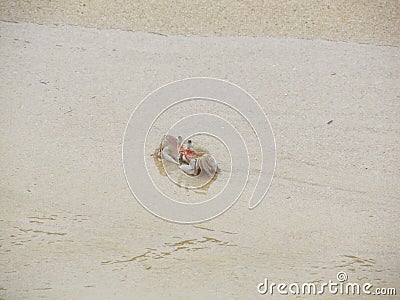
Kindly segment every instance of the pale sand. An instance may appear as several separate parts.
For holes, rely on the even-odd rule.
[[[400,269],[398,224],[399,208],[399,65],[398,48],[293,39],[172,37],[108,30],[1,23],[1,175],[1,295],[8,299],[45,297],[50,299],[125,298],[129,295],[174,298],[252,298],[256,296],[256,286],[266,276],[275,281],[310,281],[334,279],[337,271],[346,270],[353,281],[368,281],[377,286],[398,286]],[[207,75],[229,80],[245,88],[258,99],[270,118],[277,139],[278,161],[275,179],[265,200],[255,211],[246,211],[246,201],[239,202],[224,215],[199,227],[171,224],[152,216],[135,201],[126,184],[121,163],[121,145],[124,129],[132,110],[147,93],[172,80],[197,75]]]
[[[346,271],[351,282],[370,282],[376,287],[400,287],[400,241],[399,236],[400,154],[400,68],[398,48],[326,41],[253,37],[205,37],[163,36],[114,30],[100,30],[69,26],[47,26],[4,23],[0,24],[0,141],[0,190],[1,194],[0,211],[0,297],[7,299],[153,299],[157,298],[180,299],[254,299],[257,295],[257,285],[266,277],[275,282],[323,282],[336,279],[336,272]],[[243,199],[218,218],[198,226],[184,226],[166,222],[151,215],[134,200],[125,180],[121,160],[121,144],[125,126],[133,109],[148,93],[166,83],[190,76],[209,76],[229,80],[244,88],[258,100],[269,117],[276,136],[278,159],[275,179],[263,203],[253,211],[248,211]],[[389,34],[372,42],[390,44],[393,40]]]
[[[400,2],[396,0],[361,1],[357,0],[314,1],[305,0],[297,1],[283,0],[234,1],[230,0],[214,1],[150,1],[146,0],[132,1],[125,0],[113,1],[84,0],[64,1],[60,0],[50,1],[31,0],[27,1],[10,1],[0,0],[0,20],[33,22],[43,24],[70,24],[88,27],[105,28],[114,28],[137,31],[156,32],[169,35],[269,36],[278,37],[293,37],[311,39],[323,39],[339,41],[353,41],[363,43],[394,45],[400,45]]]

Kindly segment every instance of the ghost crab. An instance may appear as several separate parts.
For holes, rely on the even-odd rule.
[[[169,135],[164,135],[159,146],[153,154],[160,158],[163,158],[167,161],[177,164],[181,170],[187,174],[196,176],[202,173],[212,176],[216,173],[220,172],[216,161],[208,151],[199,147],[194,147],[193,142],[189,139],[185,145],[181,136],[176,137]]]

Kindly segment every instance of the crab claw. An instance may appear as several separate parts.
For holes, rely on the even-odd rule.
[[[167,147],[165,148],[163,148],[162,153],[162,157],[166,160],[168,161],[179,165],[179,163],[175,157],[174,158]]]
[[[214,158],[209,154],[204,154],[203,156],[193,159],[192,159],[188,165],[181,165],[180,168],[181,170],[190,175],[197,175],[201,173],[201,172],[205,174],[210,177],[214,176],[214,175],[220,171]]]
[[[193,175],[198,175],[199,172],[197,159],[192,159],[188,165],[185,164],[181,165],[180,164],[180,169],[186,173],[186,174]]]
[[[157,156],[163,158],[167,161],[177,164],[179,164],[179,159],[180,153],[179,155],[181,139],[174,137],[170,135],[165,135],[162,139],[158,150],[156,150]]]

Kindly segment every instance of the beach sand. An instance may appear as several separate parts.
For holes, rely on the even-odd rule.
[[[258,36],[293,37],[311,39],[320,39],[389,45],[400,45],[400,3],[396,0],[362,1],[350,0],[322,1],[292,1],[288,0],[278,1],[234,1],[230,0],[214,1],[149,1],[145,0],[133,1],[121,0],[112,2],[91,0],[79,1],[42,1],[34,0],[20,1],[0,1],[0,20],[33,22],[43,24],[69,24],[88,27],[151,32],[170,35],[235,36]]]
[[[43,4],[47,9],[32,9],[39,1],[2,3],[0,29],[0,141],[0,229],[0,297],[6,299],[205,299],[253,299],[259,296],[256,286],[265,279],[278,283],[335,281],[337,272],[346,271],[350,282],[370,283],[375,287],[400,287],[399,187],[400,173],[400,68],[397,23],[389,18],[398,18],[397,1],[378,10],[373,3],[352,12],[367,21],[373,12],[378,17],[374,26],[354,21],[356,28],[341,27],[337,32],[317,22],[316,29],[305,34],[304,27],[279,27],[228,26],[222,31],[211,23],[203,28],[182,29],[178,23],[145,25],[147,20],[131,20],[123,15],[110,19],[102,17],[104,10],[90,10],[91,1],[86,2],[87,16],[82,19],[76,9],[77,2],[63,6],[62,14],[56,7],[57,1]],[[228,80],[247,90],[260,103],[271,123],[277,143],[277,165],[273,182],[265,199],[255,210],[247,210],[247,200],[241,198],[230,210],[214,220],[196,225],[180,225],[164,221],[150,214],[135,200],[125,180],[121,156],[122,143],[125,127],[134,108],[150,92],[169,82],[193,76],[208,76]],[[351,5],[336,14],[348,18]],[[335,296],[327,294],[307,297],[330,299]],[[107,7],[114,12],[122,9],[123,4]],[[319,8],[311,8],[312,15],[318,15]],[[170,10],[163,10],[166,16],[172,16]],[[387,22],[383,30],[379,20]],[[161,32],[167,36],[143,31]]]

